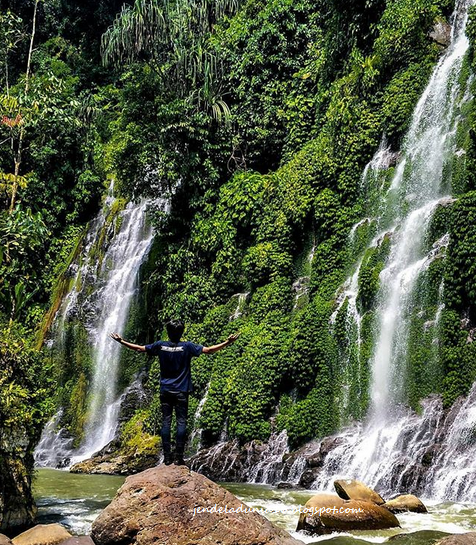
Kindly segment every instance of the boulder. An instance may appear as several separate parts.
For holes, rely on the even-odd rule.
[[[22,533],[12,539],[13,545],[57,545],[72,537],[72,535],[60,524],[55,523],[53,524],[37,525]]]
[[[414,495],[409,494],[407,495],[401,495],[385,503],[382,505],[393,513],[409,512],[422,513],[428,513],[427,509],[420,499]]]
[[[435,545],[476,545],[476,532],[467,532],[469,533],[458,534],[454,534],[437,541]]]
[[[338,480],[334,481],[334,486],[338,495],[345,500],[361,500],[376,503],[374,504],[381,505],[385,503],[385,502],[379,494],[359,481],[351,479],[346,479],[344,480]]]
[[[10,539],[6,536],[2,534],[0,534],[0,545],[12,545],[12,543]]]
[[[314,496],[305,504],[305,508],[301,514],[298,522],[297,531],[302,530],[312,534],[326,534],[335,532],[357,530],[372,530],[392,528],[401,526],[395,516],[388,510],[372,502],[359,500],[345,500],[333,494],[319,494]]]
[[[91,536],[96,545],[129,544],[145,545],[163,543],[170,545],[201,545],[217,543],[224,545],[303,545],[285,531],[276,527],[261,515],[254,511],[246,512],[249,508],[228,491],[203,476],[191,471],[186,466],[162,465],[127,478],[112,502],[99,516],[93,524]]]

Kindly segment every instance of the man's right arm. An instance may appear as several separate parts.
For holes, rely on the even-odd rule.
[[[220,344],[209,347],[203,347],[203,353],[207,354],[211,354],[215,353],[232,344],[236,341],[239,336],[239,332],[238,334],[233,334],[228,337],[227,340]]]
[[[109,336],[120,344],[128,348],[137,352],[146,352],[146,348],[145,345],[139,345],[125,341],[121,336],[116,333],[111,333]]]

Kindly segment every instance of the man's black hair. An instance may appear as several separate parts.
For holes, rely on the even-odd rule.
[[[174,343],[178,343],[183,335],[184,329],[184,323],[180,320],[171,320],[166,324],[166,328],[168,336],[170,341]]]

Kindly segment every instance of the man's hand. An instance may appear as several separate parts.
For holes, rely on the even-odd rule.
[[[240,333],[234,333],[236,334],[232,334],[227,338],[228,344],[232,344],[237,340],[240,335]]]
[[[112,339],[120,343],[122,343],[123,339],[119,334],[115,333],[111,333],[110,336]]]
[[[146,352],[146,350],[145,345],[138,345],[124,340],[119,334],[115,333],[111,333],[109,336],[114,340],[123,346],[137,352]]]
[[[238,338],[240,334],[241,333],[230,334],[226,341],[223,342],[217,345],[209,347],[203,347],[203,353],[208,354],[213,354],[217,352],[234,343]]]

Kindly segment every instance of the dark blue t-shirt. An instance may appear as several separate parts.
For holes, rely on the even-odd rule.
[[[145,346],[146,352],[150,355],[159,357],[161,377],[160,382],[161,386],[159,391],[163,392],[168,391],[190,392],[193,390],[191,378],[191,358],[202,355],[203,346],[189,342],[179,342],[178,344],[167,341],[160,341],[160,340]]]

